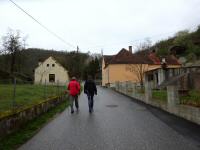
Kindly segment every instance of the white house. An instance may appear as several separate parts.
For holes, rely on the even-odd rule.
[[[50,56],[50,57],[45,60],[46,61],[40,62],[39,61],[39,66],[35,68],[34,81],[35,84],[40,84],[55,85],[59,84],[60,85],[66,85],[66,84],[69,80],[69,78],[68,71],[54,58]]]

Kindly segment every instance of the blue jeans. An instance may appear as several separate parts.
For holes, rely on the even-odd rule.
[[[94,100],[93,99],[94,95],[90,94],[87,94],[88,100],[89,111],[91,112],[93,109]]]

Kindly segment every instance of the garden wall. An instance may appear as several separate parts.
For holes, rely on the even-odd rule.
[[[55,98],[48,99],[48,100],[43,102],[24,109],[13,113],[11,114],[0,118],[0,138],[18,129],[26,123],[26,122],[31,120],[35,118],[43,113],[47,112],[50,109],[56,106],[61,103],[66,99],[62,97],[53,97]]]
[[[114,85],[113,84],[113,89],[118,92],[128,96],[136,99],[143,102],[144,103],[148,104],[161,109],[165,111],[187,120],[195,123],[200,125],[200,108],[196,107],[189,106],[185,105],[181,105],[178,100],[179,100],[178,97],[177,93],[178,91],[176,87],[170,86],[167,89],[169,90],[167,91],[168,95],[167,101],[166,103],[160,102],[154,100],[153,101],[151,88],[147,88],[149,87],[149,85],[145,85],[145,93],[143,94],[138,94],[135,84],[130,82],[126,82],[120,83],[119,82]]]

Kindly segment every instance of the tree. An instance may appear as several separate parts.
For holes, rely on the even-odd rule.
[[[126,66],[126,70],[131,72],[132,73],[136,76],[137,80],[140,84],[141,88],[143,88],[144,82],[144,74],[147,70],[148,72],[148,64],[145,63],[144,60],[139,60],[141,61],[137,64],[127,64]],[[147,52],[148,54],[149,49],[151,46],[151,42],[148,38],[145,42],[139,44],[138,48],[137,46],[137,52],[135,53],[141,53],[140,55],[146,55]],[[145,53],[142,54],[142,52],[143,52]]]
[[[140,63],[142,64],[130,64],[126,65],[126,70],[131,72],[132,73],[136,76],[137,80],[140,84],[141,88],[143,88],[144,82],[144,74],[147,70],[148,72],[148,64],[144,64]]]
[[[150,39],[148,38],[146,38],[144,42],[142,42],[137,46],[136,51],[137,52],[143,51],[149,49],[152,45],[152,43]]]
[[[188,30],[184,30],[182,31],[178,31],[180,32],[176,33],[175,38],[173,42],[173,44],[181,46],[188,47],[189,42],[188,44],[189,41],[190,43],[189,38],[189,31]]]
[[[11,57],[10,66],[10,70],[11,74],[12,74],[17,71],[16,64],[16,60],[19,53],[22,49],[22,44],[21,44],[22,42],[20,41],[21,39],[19,31],[14,31],[10,29],[7,34],[7,35],[3,37],[3,50],[2,50],[5,54],[9,54]]]
[[[95,58],[91,60],[87,66],[85,67],[84,72],[84,78],[86,79],[88,75],[90,75],[94,78],[96,79],[97,76],[100,71],[100,67],[99,60],[96,56]]]

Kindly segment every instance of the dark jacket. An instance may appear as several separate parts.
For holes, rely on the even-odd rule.
[[[85,94],[89,94],[92,95],[97,94],[97,90],[95,82],[92,80],[87,80],[84,85],[84,92]]]

